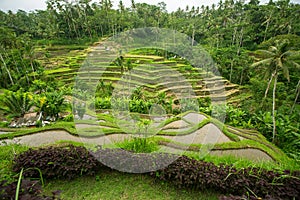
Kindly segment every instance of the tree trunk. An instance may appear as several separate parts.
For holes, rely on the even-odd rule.
[[[194,42],[195,36],[195,29],[193,25],[192,39],[192,44],[191,44],[193,48],[194,44],[195,40]]]
[[[231,45],[233,46],[235,44],[237,31],[237,27],[235,27],[234,30],[234,32],[232,36],[232,41]]]
[[[273,126],[273,134],[272,141],[274,144],[276,132],[276,119],[275,115],[276,115],[275,111],[276,105],[275,106],[276,100],[276,92],[277,80],[278,76],[277,72],[275,72],[274,81],[273,96],[273,106],[272,110]]]
[[[268,20],[267,25],[265,31],[264,37],[263,41],[267,40],[266,39],[269,26],[269,22]]]
[[[12,84],[13,86],[14,84],[14,82],[10,73],[10,72],[7,67],[5,60],[3,58],[1,53],[0,52],[0,57],[2,62],[3,62],[5,70],[7,71],[9,78]]]
[[[242,85],[243,81],[244,68],[243,70],[242,68],[240,79],[240,85]]]
[[[275,76],[275,73],[273,73],[268,83],[268,85],[266,89],[264,98],[266,98],[269,90],[270,88],[270,86],[274,76]]]
[[[243,38],[244,32],[243,34],[243,29],[242,27],[241,31],[238,44],[237,55],[241,54],[240,53],[243,42]]]
[[[232,78],[233,68],[233,59],[231,62],[230,76],[230,82],[232,82]]]
[[[273,13],[272,12],[267,20],[267,23],[264,35],[264,37],[263,41],[265,41],[266,40],[269,27],[272,16]]]
[[[30,63],[32,70],[34,79],[35,81],[35,72],[32,59],[30,57]]]
[[[298,98],[300,94],[300,80],[299,80],[297,85],[296,88],[296,95],[293,105],[291,109],[290,114],[291,115],[297,102]]]

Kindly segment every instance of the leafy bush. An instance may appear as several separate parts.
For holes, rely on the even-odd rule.
[[[51,91],[53,92],[48,92],[44,93],[42,97],[39,98],[36,104],[37,104],[37,108],[38,106],[41,112],[42,111],[44,116],[54,118],[54,122],[57,118],[58,120],[58,114],[63,111],[66,107],[66,105],[67,105],[65,101],[63,92],[61,91],[59,92],[55,91]]]
[[[203,190],[208,189],[219,191],[225,194],[242,195],[249,193],[253,193],[257,196],[265,198],[270,197],[278,197],[284,199],[300,198],[300,193],[299,189],[300,185],[300,172],[292,172],[286,171],[281,173],[273,171],[267,171],[262,169],[254,168],[237,169],[232,166],[224,165],[217,166],[212,163],[203,162],[191,159],[185,156],[182,156],[166,168],[155,172],[152,172],[151,175],[163,181],[169,181],[180,187],[185,187]]]
[[[11,124],[7,121],[1,121],[0,123],[0,127],[5,127],[5,128],[9,126],[7,125]]]
[[[89,109],[90,107],[90,109],[94,107],[95,106],[96,109],[111,109],[111,98],[108,97],[102,98],[97,97],[95,100],[95,103],[91,103],[95,105],[94,106],[92,105],[90,105]]]
[[[31,85],[29,89],[32,92],[37,92],[41,93],[46,91],[49,86],[50,85],[45,82],[41,80],[34,80]]]
[[[142,138],[136,137],[130,140],[126,140],[121,143],[117,144],[117,146],[123,149],[135,152],[136,153],[150,153],[158,150],[158,145],[154,142],[146,138]]]
[[[152,103],[151,101],[145,101],[141,99],[133,98],[135,99],[132,99],[129,103],[130,112],[134,112],[144,114],[148,114],[151,107]]]
[[[195,112],[199,111],[199,109],[198,100],[190,99],[182,99],[180,100],[181,112],[192,111],[197,111]]]
[[[119,169],[130,170],[135,173],[145,173],[143,167],[153,166],[153,171],[148,174],[159,180],[171,182],[181,188],[190,188],[198,190],[214,190],[222,193],[242,196],[245,195],[251,199],[248,194],[267,199],[300,199],[300,171],[296,171],[292,172],[287,170],[282,172],[276,171],[268,171],[264,169],[252,167],[238,169],[230,165],[225,165],[221,164],[218,166],[209,162],[199,161],[184,156],[178,157],[172,154],[162,153],[146,154],[140,153],[136,154],[131,152],[120,149],[99,149],[90,155],[86,149],[82,147],[67,146],[69,147],[51,147],[47,149],[30,150],[17,156],[15,160],[14,170],[17,171],[25,167],[24,176],[35,177],[39,177],[38,170],[28,170],[34,168],[42,169],[43,177],[50,178],[73,178],[82,174],[95,174],[95,172],[104,166],[96,160],[103,161],[109,163],[112,168]],[[236,199],[239,197],[233,196],[223,197],[220,199]],[[169,163],[173,163],[164,168]]]
[[[14,163],[13,170],[16,172],[20,171],[22,168],[27,169],[23,172],[25,177],[39,177],[39,172],[33,168],[37,168],[41,170],[44,178],[64,178],[71,179],[78,176],[83,174],[92,175],[97,171],[99,164],[95,158],[89,154],[88,150],[82,147],[76,147],[71,145],[66,147],[55,147],[36,149],[38,150],[31,149],[19,155],[14,159]]]
[[[68,122],[74,122],[74,118],[73,114],[71,114],[67,115],[66,117],[64,117],[63,121]]]
[[[300,162],[300,137],[299,132],[300,128],[299,120],[298,116],[294,115],[290,116],[279,113],[276,118],[277,133],[274,141],[276,145],[282,149],[286,154]],[[271,140],[272,136],[273,125],[272,121],[272,117],[270,112],[259,112],[255,113],[251,119],[253,124],[256,129],[260,132],[269,140]]]
[[[250,116],[248,112],[243,110],[239,108],[234,107],[230,105],[227,105],[226,108],[226,116],[225,123],[227,123],[229,125],[237,127],[249,128],[253,128],[252,122]]]
[[[36,123],[36,127],[38,128],[43,126],[43,124],[41,120],[38,120]]]
[[[107,97],[111,97],[113,93],[114,87],[112,86],[112,82],[108,83],[106,83],[102,80],[100,80],[100,82],[97,86],[95,93],[96,98],[97,97],[101,97],[103,98]]]
[[[24,179],[26,180],[22,180],[21,184],[20,191],[18,198],[26,200],[26,199],[35,200],[44,200],[59,199],[59,197],[60,191],[58,191],[52,192],[52,196],[49,196],[41,195],[42,190],[41,186],[38,181],[34,181],[28,180]],[[9,184],[5,181],[1,181],[3,182],[0,182],[0,199],[15,199],[16,197],[17,182],[14,182]]]
[[[33,98],[31,93],[24,92],[23,90],[19,90],[16,92],[12,92],[10,91],[5,93],[5,95],[2,101],[1,102],[2,105],[1,108],[3,110],[7,113],[17,117],[22,116],[30,110],[33,105],[33,103],[32,98]]]

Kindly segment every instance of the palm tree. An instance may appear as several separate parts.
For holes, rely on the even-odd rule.
[[[268,50],[260,50],[256,51],[257,55],[262,59],[252,65],[253,67],[262,66],[263,66],[267,67],[266,71],[266,75],[270,77],[267,88],[266,87],[265,97],[263,98],[266,98],[272,82],[273,82],[273,104],[272,108],[273,128],[273,134],[272,139],[274,143],[275,138],[276,130],[275,107],[276,108],[275,102],[276,96],[276,88],[278,79],[278,75],[282,75],[289,81],[290,81],[289,70],[290,67],[295,67],[300,68],[300,65],[294,61],[293,60],[292,56],[299,52],[289,50],[289,40],[286,39],[282,40],[276,40],[275,42],[275,46],[270,46]]]

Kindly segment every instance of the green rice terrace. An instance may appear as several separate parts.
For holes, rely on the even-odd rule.
[[[299,16],[300,4],[293,0],[263,1],[220,1],[217,5],[207,1],[207,6],[193,5],[192,1],[185,1],[187,8],[173,11],[163,2],[153,5],[128,1],[54,0],[44,1],[45,10],[20,11],[23,2],[12,0],[8,2],[0,1],[0,6],[15,4],[15,11],[0,10],[0,200],[70,200],[145,200],[196,200],[300,200],[300,33]]]
[[[236,84],[232,84],[224,78],[194,67],[183,59],[172,56],[163,57],[168,53],[161,50],[149,49],[141,49],[124,55],[111,62],[97,61],[98,66],[93,65],[89,70],[80,71],[80,67],[84,64],[87,55],[93,53],[105,54],[107,50],[99,42],[89,48],[61,46],[38,48],[36,53],[39,61],[45,65],[45,70],[41,78],[46,81],[55,81],[58,86],[65,90],[64,101],[73,101],[73,114],[67,106],[59,115],[62,119],[56,122],[48,118],[49,125],[42,124],[38,127],[38,113],[28,113],[12,122],[7,128],[2,127],[0,136],[2,144],[8,147],[15,148],[16,144],[24,146],[21,151],[28,148],[56,148],[69,149],[70,145],[81,146],[93,151],[101,146],[101,149],[122,149],[142,155],[146,153],[150,154],[165,153],[172,155],[184,155],[195,160],[212,161],[217,164],[224,162],[238,167],[259,166],[263,168],[269,168],[273,166],[282,169],[289,168],[293,171],[299,165],[294,162],[281,150],[270,142],[256,130],[239,128],[220,121],[222,113],[228,106],[224,106],[224,101],[231,104],[238,104],[249,97],[240,93],[243,88]],[[92,86],[97,88],[93,97],[83,90]],[[128,106],[128,110],[124,111],[122,107],[117,107],[125,102]],[[40,57],[46,50],[48,53],[47,58]],[[125,166],[113,166],[117,169],[128,170],[121,168]],[[217,109],[217,113],[214,117],[212,111]],[[42,87],[37,87],[34,91],[40,91]],[[74,87],[75,91],[70,91],[69,87]],[[42,96],[38,101],[44,101]],[[51,190],[57,188],[49,186]],[[74,83],[80,86],[75,88]],[[21,128],[8,128],[13,126]],[[29,164],[29,168],[35,167]],[[36,81],[36,85],[41,84]],[[207,195],[212,195],[209,191]],[[75,79],[79,77],[80,81]],[[178,76],[179,72],[182,77]]]
[[[185,108],[181,108],[181,103],[193,111],[198,102],[193,101],[181,102],[177,98],[189,98],[189,92],[194,91],[192,98],[206,100],[213,99],[215,103],[221,102],[225,99],[230,102],[234,100],[239,93],[239,86],[231,83],[224,78],[202,70],[194,68],[182,59],[167,59],[161,56],[152,55],[160,51],[154,50],[138,50],[130,54],[125,54],[122,61],[128,66],[117,66],[118,62],[109,63],[97,61],[100,67],[95,66],[84,72],[78,71],[83,63],[86,55],[91,53],[106,54],[106,49],[97,42],[96,53],[93,48],[81,50],[64,47],[51,47],[45,50],[50,51],[47,60],[43,59],[41,61],[46,67],[45,74],[47,79],[56,80],[62,85],[74,84],[76,76],[80,76],[80,81],[86,80],[87,84],[98,84],[95,101],[86,106],[92,108],[94,102],[97,109],[97,116],[84,115],[82,119],[75,119],[75,125],[71,125],[67,128],[54,124],[54,128],[45,126],[42,130],[21,128],[20,132],[14,129],[4,129],[0,136],[5,143],[17,142],[31,146],[39,146],[65,140],[102,145],[106,145],[131,139],[138,134],[150,135],[149,140],[154,140],[158,146],[162,146],[161,150],[173,152],[184,148],[188,152],[199,152],[202,146],[216,144],[210,153],[212,155],[231,155],[240,158],[246,158],[256,161],[279,161],[284,154],[277,148],[271,144],[260,134],[256,131],[237,128],[225,125],[205,113],[189,111],[179,114]],[[111,111],[111,106],[108,101],[113,90],[117,90],[119,95],[124,96],[130,91],[123,88],[130,85],[135,89],[132,96],[133,105],[131,116],[126,116],[134,120],[131,124],[127,119],[116,119]],[[165,109],[163,116],[167,119],[161,120],[156,115],[161,113],[153,113],[152,121],[147,114],[152,103],[161,103],[161,108]],[[178,71],[184,78],[178,77]],[[135,132],[140,128],[142,133]],[[6,139],[14,136],[19,136],[12,139]],[[147,127],[149,132],[143,133]],[[157,132],[151,134],[152,129]],[[12,133],[5,133],[5,131],[12,131]],[[39,52],[46,49],[38,49]],[[87,113],[91,111],[87,108]],[[125,126],[120,125],[122,122]]]

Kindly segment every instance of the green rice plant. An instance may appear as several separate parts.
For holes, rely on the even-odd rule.
[[[134,137],[131,139],[127,139],[122,142],[118,143],[116,143],[116,146],[123,149],[137,153],[149,153],[157,151],[159,148],[156,142],[153,140],[149,138],[138,137]]]

